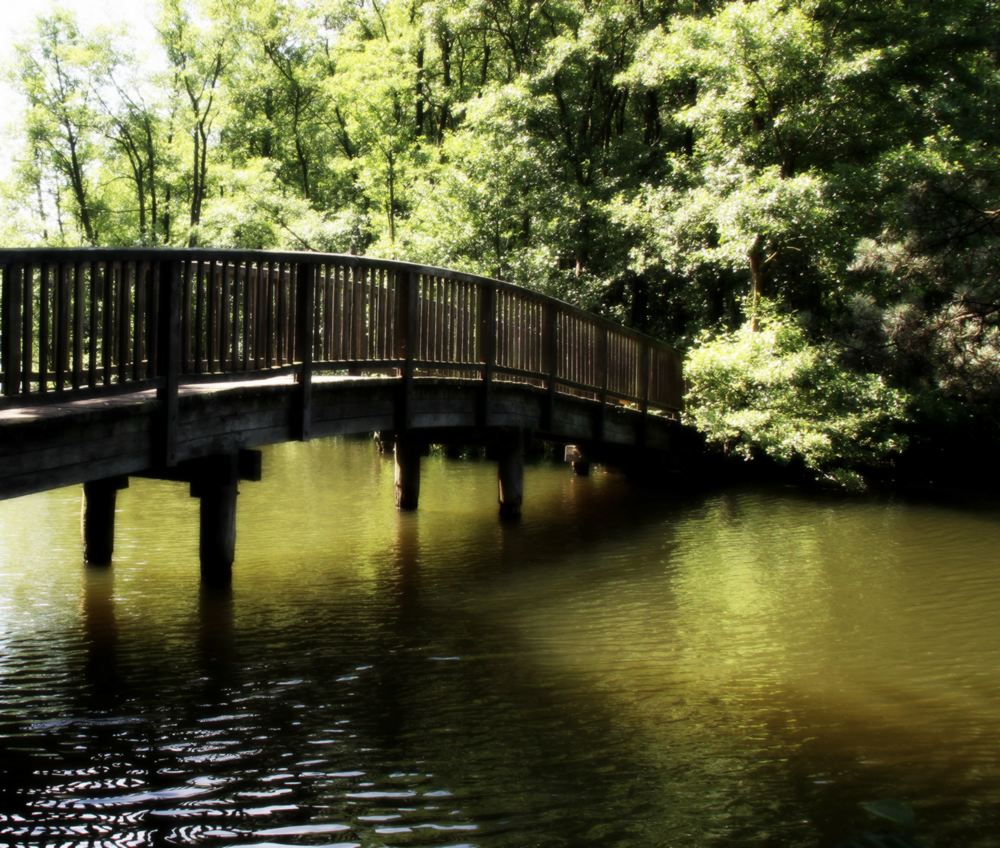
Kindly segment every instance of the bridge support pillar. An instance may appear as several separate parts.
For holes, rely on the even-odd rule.
[[[225,585],[231,582],[232,570],[235,554],[236,526],[236,507],[238,487],[236,478],[226,479],[212,477],[192,485],[192,494],[200,499],[200,538],[199,547],[202,582],[209,585]]]
[[[520,517],[523,498],[524,456],[524,431],[519,429],[503,434],[498,445],[498,497],[500,517],[504,519],[515,519]]]
[[[419,441],[407,433],[402,433],[395,436],[394,458],[395,501],[397,509],[407,511],[416,510],[418,506],[420,486],[420,463],[422,447]]]
[[[235,552],[236,526],[236,509],[238,485],[241,480],[259,481],[261,477],[261,453],[251,450],[240,450],[232,453],[212,455],[185,461],[171,468],[150,469],[141,475],[150,478],[185,482],[189,483],[191,496],[199,498],[200,504],[199,544],[201,577],[204,584],[222,586],[230,584]]]
[[[115,477],[84,482],[81,526],[84,548],[84,557],[87,564],[97,566],[105,566],[110,564],[112,560],[114,541],[116,498],[118,490],[128,487],[128,477]]]

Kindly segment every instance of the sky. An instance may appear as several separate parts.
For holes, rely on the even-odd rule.
[[[21,111],[21,104],[8,77],[13,57],[13,46],[31,31],[34,19],[58,6],[75,12],[81,29],[85,31],[97,26],[123,26],[135,43],[137,55],[149,50],[154,37],[153,23],[156,0],[31,0],[5,0],[0,17],[0,177],[8,176],[12,168],[16,147],[14,142],[16,122]]]

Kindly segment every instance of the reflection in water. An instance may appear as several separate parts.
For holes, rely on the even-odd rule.
[[[85,651],[84,678],[88,688],[91,709],[98,711],[113,709],[118,700],[119,690],[118,645],[118,628],[115,610],[114,587],[114,570],[106,567],[83,567],[81,571],[83,582],[81,613]]]
[[[204,694],[205,699],[219,699],[232,689],[235,671],[238,667],[238,660],[235,655],[234,620],[234,605],[232,588],[228,586],[216,586],[203,584],[198,587],[198,618],[197,622],[198,650],[201,659],[202,677],[205,685]]]
[[[493,464],[426,459],[421,511],[400,516],[392,507],[392,468],[368,444],[311,442],[269,450],[263,480],[241,491],[235,585],[222,592],[198,587],[196,504],[181,486],[137,479],[120,497],[116,563],[110,571],[81,569],[75,489],[0,503],[0,845],[302,844],[455,846],[837,846],[873,833],[940,845],[994,845],[1000,782],[1000,628],[994,615],[1000,593],[993,571],[1000,524],[991,514],[770,492],[734,492],[692,499],[638,492],[611,474],[578,479],[561,466],[528,469],[524,521],[511,525],[497,522]]]

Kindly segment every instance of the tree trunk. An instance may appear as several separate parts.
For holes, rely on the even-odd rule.
[[[395,177],[394,158],[391,155],[387,156],[388,172],[388,189],[389,193],[387,213],[390,239],[390,244],[394,246],[396,233],[395,218]]]
[[[750,304],[750,326],[753,333],[759,330],[759,306],[764,282],[763,261],[763,237],[757,233],[748,253],[751,277]]]

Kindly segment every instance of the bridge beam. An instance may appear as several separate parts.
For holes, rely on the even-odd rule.
[[[85,561],[88,565],[105,566],[110,564],[113,556],[116,502],[118,490],[128,487],[128,477],[112,477],[85,482],[83,488],[83,498],[81,522]]]
[[[394,459],[395,500],[397,509],[404,511],[416,510],[418,506],[420,487],[420,461],[423,447],[420,441],[411,434],[405,432],[395,434]]]
[[[524,454],[525,439],[523,430],[519,428],[502,433],[497,444],[499,514],[502,519],[515,519],[520,517],[523,498]]]

